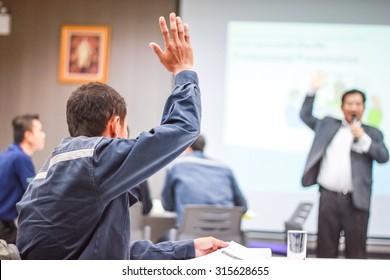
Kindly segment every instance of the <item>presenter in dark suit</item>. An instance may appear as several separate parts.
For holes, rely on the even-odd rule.
[[[315,132],[315,136],[304,170],[302,185],[306,187],[318,184],[320,188],[317,246],[317,257],[324,258],[336,258],[338,254],[339,240],[341,231],[344,232],[346,248],[345,253],[345,258],[366,258],[366,243],[372,187],[372,173],[373,161],[380,163],[388,162],[389,154],[383,140],[383,134],[378,129],[362,124],[361,120],[365,107],[365,94],[358,90],[351,90],[343,93],[341,109],[344,115],[344,119],[340,120],[330,117],[318,119],[312,114],[315,95],[320,85],[320,79],[313,80],[311,90],[305,98],[300,115],[305,124]]]

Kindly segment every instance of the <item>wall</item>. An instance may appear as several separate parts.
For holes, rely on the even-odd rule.
[[[142,130],[147,130],[159,124],[164,102],[170,91],[172,80],[171,76],[161,65],[149,45],[152,41],[162,44],[162,38],[158,24],[158,17],[162,15],[167,17],[171,11],[176,11],[177,0],[63,0],[9,0],[3,1],[12,15],[11,35],[7,36],[0,36],[0,130],[2,135],[0,139],[0,151],[11,143],[12,139],[11,119],[17,114],[29,112],[39,114],[47,135],[45,150],[32,156],[37,169],[41,166],[52,150],[64,136],[68,136],[65,114],[65,108],[68,95],[79,85],[75,84],[63,84],[58,81],[58,69],[61,26],[65,24],[86,25],[106,25],[111,27],[111,33],[108,74],[108,83],[124,96],[128,104],[128,119],[130,127],[130,136],[135,138]]]

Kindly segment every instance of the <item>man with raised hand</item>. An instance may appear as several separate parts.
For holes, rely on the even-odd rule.
[[[172,93],[167,100],[164,109],[161,124],[147,132],[143,132],[135,139],[127,139],[127,109],[123,97],[112,88],[102,83],[91,83],[83,85],[74,91],[67,102],[66,114],[70,137],[63,139],[62,143],[54,149],[50,157],[29,186],[25,195],[18,205],[20,229],[17,238],[17,245],[21,253],[22,259],[188,259],[208,254],[229,244],[212,237],[208,237],[178,242],[166,242],[154,244],[147,240],[130,243],[129,202],[134,201],[130,190],[148,178],[180,155],[200,134],[201,105],[197,74],[192,71],[193,61],[193,53],[189,38],[189,30],[175,14],[170,13],[170,32],[164,18],[160,17],[159,22],[165,45],[165,52],[155,42],[151,45],[164,67],[176,77]]]

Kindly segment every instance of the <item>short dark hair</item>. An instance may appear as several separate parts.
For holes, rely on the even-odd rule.
[[[361,95],[363,99],[363,102],[365,105],[366,97],[365,93],[359,90],[355,89],[353,89],[346,91],[342,96],[342,104],[344,104],[345,99],[348,95],[355,94],[359,94]]]
[[[193,143],[190,147],[193,149],[191,150],[197,151],[201,151],[203,152],[205,145],[205,140],[204,136],[200,135],[198,137]]]
[[[92,82],[81,86],[73,92],[67,102],[66,112],[68,128],[69,132],[72,137],[81,136],[89,136],[87,137],[101,136],[105,129],[111,117],[118,115],[122,124],[127,114],[126,103],[123,97],[111,87],[105,84],[97,82]]]
[[[13,135],[14,143],[20,144],[24,139],[24,135],[26,131],[31,131],[32,129],[32,124],[33,120],[39,120],[39,115],[37,114],[25,114],[23,115],[19,115],[13,118],[12,122],[13,130]]]

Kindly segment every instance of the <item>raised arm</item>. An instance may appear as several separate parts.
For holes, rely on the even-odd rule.
[[[95,161],[96,167],[96,180],[100,180],[100,196],[103,202],[108,202],[121,193],[129,191],[131,187],[139,184],[164,167],[181,154],[198,136],[200,132],[201,112],[201,100],[197,74],[191,70],[193,63],[192,47],[189,42],[189,30],[187,25],[183,25],[180,18],[171,12],[170,17],[170,32],[169,32],[164,18],[160,17],[159,22],[165,45],[165,52],[155,43],[150,44],[166,69],[175,75],[173,89],[165,104],[160,125],[148,131],[144,131],[135,139],[102,139],[97,147]],[[116,159],[115,168],[115,174],[111,169],[107,169],[105,164],[100,162]],[[112,141],[116,141],[116,145],[106,145]]]
[[[317,73],[314,77],[311,82],[310,89],[305,99],[301,108],[300,115],[300,117],[305,124],[309,126],[312,130],[314,130],[316,122],[319,120],[313,116],[313,107],[315,96],[320,87],[323,85],[324,81],[324,77],[321,73]]]

